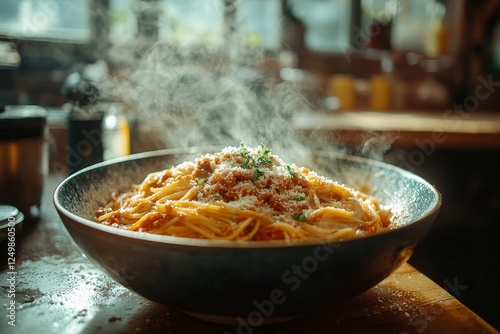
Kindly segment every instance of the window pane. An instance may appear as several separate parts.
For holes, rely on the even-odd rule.
[[[110,41],[115,45],[122,45],[134,39],[137,33],[137,18],[133,8],[133,0],[110,0],[109,4],[110,10]]]
[[[307,1],[301,0],[289,0],[289,4],[293,14],[303,22],[306,26],[305,41],[306,46],[311,50],[325,52],[343,52],[350,46],[350,33],[351,1],[347,0],[311,0]]]
[[[160,40],[175,43],[180,45],[191,44],[217,44],[221,43],[223,35],[223,2],[219,0],[212,1],[202,0],[162,0],[163,10],[163,14],[160,18],[159,25]]]
[[[281,0],[241,0],[237,12],[238,31],[246,45],[261,46],[267,49],[278,49],[280,45],[280,22],[282,15],[281,4]]]
[[[90,29],[90,0],[81,0],[77,1],[63,0],[2,0],[0,3],[0,34],[11,37],[31,39],[53,39],[75,41],[85,41],[89,39],[91,34]]]
[[[201,44],[206,45],[222,45],[224,41],[224,0],[159,0],[160,7],[158,25],[159,41],[183,45]],[[236,32],[243,43],[255,46],[261,46],[268,49],[275,49],[279,47],[280,41],[281,0],[238,0],[236,12]],[[110,12],[111,20],[110,35],[112,43],[116,45],[124,44],[128,41],[134,39],[138,32],[137,22],[138,0],[110,0]]]

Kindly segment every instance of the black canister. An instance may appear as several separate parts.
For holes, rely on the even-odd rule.
[[[96,103],[99,96],[99,92],[93,83],[78,73],[73,73],[68,76],[62,89],[67,98],[70,105],[71,109],[68,119],[68,150],[66,160],[69,174],[72,174],[81,169],[102,161],[104,156],[103,140],[102,136],[103,132],[103,120],[104,116],[102,112],[97,111]]]
[[[83,114],[85,113],[71,112],[68,118],[68,149],[66,161],[68,167],[69,175],[81,169],[103,161],[103,142],[102,137],[103,117],[102,113]]]
[[[39,214],[44,181],[48,171],[49,154],[48,147],[47,115],[46,109],[39,106],[24,105],[20,106],[6,106],[0,110],[0,203],[12,205],[18,208],[27,218],[36,218]]]

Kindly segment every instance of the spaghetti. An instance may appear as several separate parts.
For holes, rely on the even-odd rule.
[[[241,147],[227,147],[217,153],[203,155],[193,161],[186,161],[174,167],[149,174],[142,183],[133,185],[124,193],[114,192],[109,201],[95,212],[98,223],[128,230],[181,237],[228,240],[272,240],[319,239],[338,240],[362,236],[389,228],[391,221],[391,211],[378,203],[376,198],[321,176],[307,168],[286,164],[266,147],[249,148],[241,143]]]

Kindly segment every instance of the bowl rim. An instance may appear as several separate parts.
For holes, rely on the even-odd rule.
[[[409,178],[416,180],[434,193],[434,200],[429,210],[419,218],[410,221],[401,226],[361,237],[342,240],[329,240],[319,239],[283,241],[285,240],[249,241],[219,240],[201,239],[144,233],[139,233],[135,231],[130,231],[100,224],[96,222],[77,215],[68,210],[60,203],[58,198],[62,188],[73,179],[91,171],[122,163],[151,158],[180,154],[192,154],[217,150],[222,147],[205,147],[169,148],[136,153],[100,162],[84,168],[68,176],[57,185],[52,197],[54,206],[60,215],[65,216],[83,226],[109,234],[138,241],[158,243],[167,245],[178,246],[213,248],[256,249],[302,247],[324,245],[337,245],[353,243],[368,239],[379,238],[383,235],[396,233],[409,229],[416,224],[438,214],[442,203],[442,196],[436,187],[423,178],[414,173],[397,166],[377,160],[336,152],[311,150],[310,153],[314,153],[319,156],[337,158],[348,161],[379,166],[397,171]],[[66,222],[62,222],[66,227]]]

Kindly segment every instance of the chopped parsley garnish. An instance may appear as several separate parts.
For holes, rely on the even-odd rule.
[[[254,171],[253,175],[251,179],[252,182],[258,181],[257,180],[260,176],[264,175],[264,172],[263,172],[257,168],[255,168]]]
[[[259,155],[257,159],[255,159],[251,156],[250,152],[242,142],[240,145],[240,152],[241,156],[245,158],[244,162],[240,166],[244,168],[253,168],[254,170],[253,177],[252,175],[251,181],[254,182],[261,176],[265,174],[263,171],[258,168],[264,164],[271,166],[274,164],[269,156],[271,150],[261,143],[261,145],[258,151],[258,155]]]
[[[259,151],[257,152],[261,155],[267,155],[272,151],[263,144],[261,144],[260,147]]]
[[[307,216],[302,214],[294,214],[293,217],[293,219],[299,222],[306,222],[307,220]]]
[[[261,144],[260,148],[258,152],[259,156],[257,160],[260,163],[258,164],[262,163],[266,164],[271,165],[273,164],[271,159],[269,158],[269,154],[271,151],[270,149],[265,146],[266,145]]]
[[[287,170],[290,175],[292,179],[295,179],[296,174],[295,171],[292,170],[291,166],[287,164],[288,165],[285,165],[286,170]]]
[[[306,200],[306,197],[302,195],[301,196],[290,198],[292,200],[298,201],[302,201]]]
[[[250,164],[252,161],[252,165],[255,165],[255,161],[248,150],[242,142],[240,145],[240,153],[245,159],[245,160],[241,165],[241,167],[251,167]]]
[[[199,178],[195,180],[197,184],[202,184],[207,180],[204,178]]]

